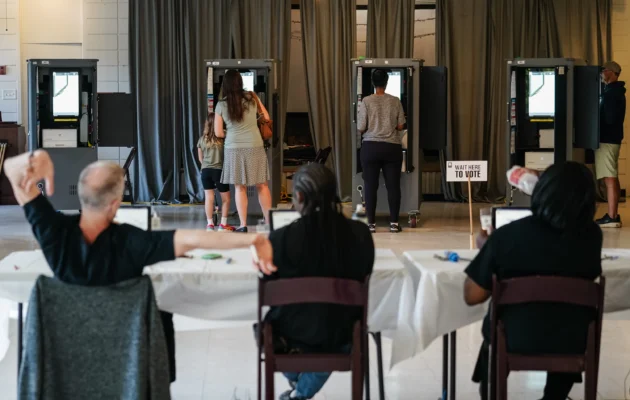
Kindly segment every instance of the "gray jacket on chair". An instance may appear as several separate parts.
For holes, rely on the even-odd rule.
[[[170,399],[168,358],[163,330],[150,278],[143,277],[104,287],[90,287],[66,284],[56,279],[40,276],[31,294],[25,330],[25,345],[21,368],[19,372],[19,400],[84,400],[88,399],[157,400]]]

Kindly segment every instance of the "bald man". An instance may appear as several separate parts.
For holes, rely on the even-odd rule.
[[[78,184],[78,191],[82,212],[79,216],[67,216],[56,212],[48,200],[37,188],[37,183],[44,179],[47,195],[54,192],[54,166],[47,152],[39,150],[31,154],[25,154],[5,160],[5,172],[11,184],[18,203],[23,207],[26,217],[55,277],[66,283],[94,286],[109,285],[141,276],[145,266],[174,259],[195,248],[221,249],[254,247],[257,254],[256,267],[266,274],[274,272],[272,248],[267,238],[256,235],[234,235],[202,231],[185,230],[150,232],[125,224],[114,224],[113,220],[120,205],[124,189],[124,171],[118,164],[96,161],[81,172]],[[171,382],[175,380],[174,337],[172,314],[162,313],[162,319],[168,346]]]

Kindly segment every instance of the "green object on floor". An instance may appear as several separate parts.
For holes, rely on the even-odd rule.
[[[202,259],[207,260],[214,260],[222,258],[222,255],[213,253],[209,254],[206,254],[201,257]]]

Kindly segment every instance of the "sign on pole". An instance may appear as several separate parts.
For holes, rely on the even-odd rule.
[[[470,248],[474,249],[473,215],[472,214],[472,195],[471,182],[487,182],[487,161],[447,161],[447,182],[468,182],[468,198],[469,206],[470,228]]]
[[[466,182],[470,180],[472,182],[486,182],[488,177],[487,170],[487,161],[447,161],[447,182]]]

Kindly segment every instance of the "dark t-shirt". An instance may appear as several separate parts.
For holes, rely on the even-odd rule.
[[[492,291],[492,278],[495,274],[499,280],[537,275],[571,277],[593,280],[602,274],[601,263],[602,231],[594,222],[583,232],[568,232],[564,233],[553,228],[534,216],[511,223],[499,229],[491,235],[484,246],[466,270],[466,274],[477,284],[487,290]],[[559,304],[529,304],[506,307],[501,311],[501,317],[505,324],[510,351],[557,353],[576,353],[584,350],[587,326],[594,316],[592,311],[582,307]],[[486,316],[482,332],[487,342],[490,338],[489,316]]]
[[[174,260],[174,231],[148,232],[127,224],[112,224],[99,235],[91,245],[86,243],[79,225],[80,215],[68,216],[56,212],[46,198],[40,195],[24,206],[25,215],[49,265],[57,278],[66,283],[92,286],[109,285],[142,276],[143,268],[161,261]]]
[[[622,144],[624,136],[624,124],[626,109],[625,86],[625,82],[621,81],[617,81],[604,86],[600,98],[600,143]]]
[[[363,281],[372,272],[375,256],[373,239],[365,224],[347,219],[341,215],[336,215],[336,229],[333,238],[329,232],[322,232],[319,227],[317,214],[303,217],[291,224],[271,233],[270,238],[274,252],[274,264],[278,267],[278,271],[266,279],[280,279],[304,277],[331,277]],[[310,351],[335,351],[351,342],[353,324],[360,316],[360,311],[355,307],[321,304],[299,304],[272,308],[265,319],[272,321],[274,333],[284,338],[294,346]]]

